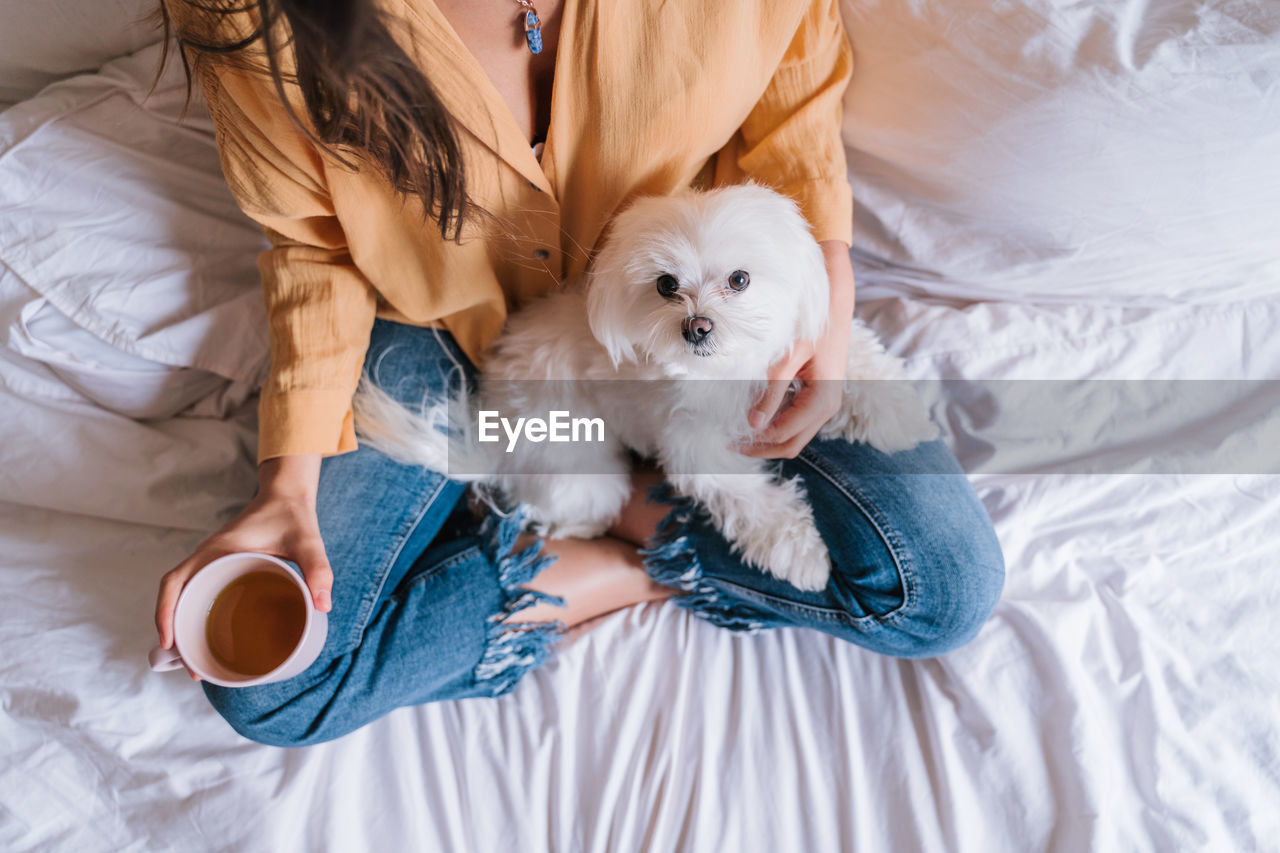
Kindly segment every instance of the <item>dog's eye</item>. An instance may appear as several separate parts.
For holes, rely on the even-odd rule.
[[[729,285],[732,290],[740,292],[746,289],[750,282],[750,276],[746,271],[740,270],[736,270],[729,275],[728,280]]]
[[[679,282],[675,277],[669,274],[663,274],[657,278],[656,286],[659,294],[666,298],[671,298],[675,296],[679,289]]]

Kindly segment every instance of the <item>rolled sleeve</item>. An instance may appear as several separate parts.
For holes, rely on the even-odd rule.
[[[319,151],[288,117],[269,78],[249,71],[206,68],[201,75],[202,87],[216,125],[219,151],[225,176],[241,209],[261,225],[272,245],[259,258],[270,335],[271,366],[261,395],[258,462],[277,456],[302,453],[339,454],[356,449],[351,403],[369,341],[377,305],[376,293],[353,263],[327,188],[326,165]]]
[[[819,0],[810,5],[768,87],[740,129],[736,164],[747,176],[794,198],[813,228],[816,240],[837,240],[851,245],[853,212],[844,145],[842,140],[843,96],[853,73],[853,56],[835,0]]]

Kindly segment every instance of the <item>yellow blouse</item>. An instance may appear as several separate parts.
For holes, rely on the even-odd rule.
[[[548,135],[540,163],[500,94],[431,0],[383,0],[403,24],[397,35],[436,89],[456,124],[472,199],[489,214],[468,225],[460,244],[442,239],[414,197],[405,202],[372,168],[351,169],[324,155],[292,125],[268,78],[208,62],[200,81],[215,120],[223,170],[241,208],[262,225],[273,246],[259,258],[269,322],[272,365],[261,397],[258,460],[294,453],[342,454],[356,448],[351,405],[375,317],[448,329],[473,362],[501,330],[508,310],[582,271],[607,220],[634,195],[667,193],[686,186],[756,180],[796,198],[820,240],[851,241],[852,204],[840,131],[843,92],[852,73],[852,56],[834,0],[686,0],[682,2],[565,0],[557,52]]]

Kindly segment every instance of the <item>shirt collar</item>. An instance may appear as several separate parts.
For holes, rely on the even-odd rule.
[[[557,112],[565,108],[557,100],[572,87],[561,85],[568,57],[575,54],[571,43],[575,29],[574,12],[575,2],[564,1],[554,79],[549,130],[541,164],[537,159],[509,107],[482,67],[466,47],[447,19],[432,0],[407,0],[403,5],[422,26],[415,28],[413,46],[416,60],[451,116],[509,166],[542,191],[557,196],[552,180]]]

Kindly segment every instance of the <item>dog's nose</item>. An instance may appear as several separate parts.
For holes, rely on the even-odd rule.
[[[695,344],[704,341],[710,334],[713,328],[713,323],[711,319],[701,316],[685,317],[682,326],[682,335],[687,342]]]

